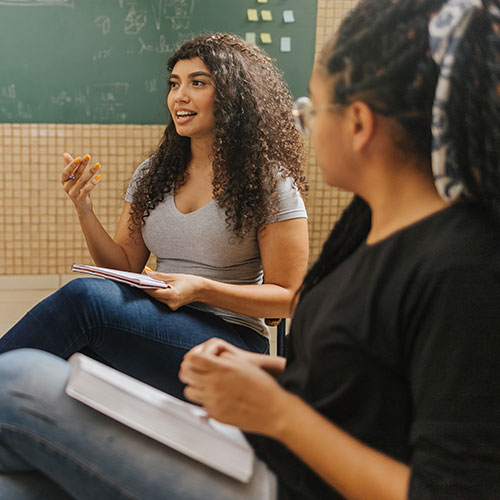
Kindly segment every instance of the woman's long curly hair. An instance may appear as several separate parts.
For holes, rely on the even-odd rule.
[[[367,103],[377,112],[394,119],[399,125],[402,132],[398,142],[403,149],[427,159],[430,165],[432,140],[431,133],[432,108],[439,71],[431,56],[428,41],[428,27],[430,19],[440,10],[446,0],[361,0],[355,9],[346,17],[337,34],[324,48],[319,63],[328,82],[332,82],[331,94],[335,102],[348,105],[358,99]],[[482,0],[483,9],[478,10],[461,43],[451,78],[451,93],[446,111],[450,125],[450,148],[454,149],[468,198],[484,205],[500,217],[500,0]],[[317,261],[307,275],[301,289],[303,295],[346,258],[366,239],[371,227],[371,210],[364,200],[356,195],[333,229]]]
[[[217,203],[225,212],[227,225],[241,238],[265,222],[278,209],[275,188],[279,175],[292,178],[300,193],[304,195],[307,189],[302,163],[304,147],[300,135],[296,129],[291,111],[292,99],[279,72],[268,57],[258,48],[233,35],[217,33],[198,37],[183,44],[167,62],[170,73],[178,61],[199,57],[211,72],[215,89],[214,103],[215,139],[213,146],[213,196]],[[174,192],[187,181],[187,167],[191,158],[190,139],[177,134],[172,120],[166,128],[159,148],[152,156],[148,166],[138,180],[132,206],[130,229],[132,233],[142,225],[153,209],[170,193]]]

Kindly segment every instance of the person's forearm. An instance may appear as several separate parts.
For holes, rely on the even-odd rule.
[[[239,285],[229,284],[201,278],[202,281],[198,291],[197,300],[204,303],[232,311],[237,313],[255,317],[291,317],[291,304],[294,298],[295,290],[291,290],[274,284],[250,285]]]
[[[131,269],[129,261],[125,252],[113,239],[106,231],[93,212],[93,211],[85,214],[78,214],[80,224],[90,253],[93,260],[97,266],[113,268],[128,271],[134,271],[138,272],[141,270]]]
[[[367,446],[340,429],[318,413],[296,396],[283,391],[281,396],[280,409],[273,421],[269,435],[283,443],[348,500],[403,500],[407,498],[410,470],[408,466],[374,449]]]

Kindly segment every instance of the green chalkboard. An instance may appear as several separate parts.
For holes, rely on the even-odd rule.
[[[179,43],[198,34],[219,31],[234,33],[244,37],[255,35],[257,42],[275,59],[295,97],[306,94],[314,53],[317,0],[270,0],[266,2],[255,0],[0,0],[0,122],[16,123],[118,123],[161,124],[166,122],[165,96],[166,92],[166,61]],[[258,21],[249,21],[248,9],[256,9]],[[271,43],[263,45],[260,35],[270,33]],[[272,20],[263,21],[263,9],[271,12]]]

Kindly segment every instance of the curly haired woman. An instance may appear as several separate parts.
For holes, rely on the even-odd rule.
[[[301,138],[293,123],[291,98],[271,60],[259,49],[230,34],[215,34],[186,41],[168,61],[169,79],[168,108],[172,117],[158,150],[136,170],[125,197],[126,201],[114,239],[108,235],[93,212],[90,194],[100,181],[97,165],[90,167],[89,156],[74,159],[65,154],[67,164],[62,173],[63,187],[74,204],[93,260],[99,266],[141,273],[151,253],[157,257],[157,271],[149,274],[167,283],[170,288],[145,292],[111,281],[85,278],[72,281],[27,313],[0,341],[0,353],[22,347],[40,348],[64,358],[81,350],[155,386],[182,398],[182,387],[177,375],[182,356],[193,346],[215,336],[247,350],[264,353],[269,350],[268,331],[262,318],[288,316],[292,299],[305,274],[308,250],[306,213],[301,196],[306,187],[301,164],[302,151]]]
[[[334,228],[317,262],[305,278],[291,328],[286,360],[241,350],[218,338],[191,349],[180,370],[187,398],[202,405],[211,417],[242,428],[258,456],[251,481],[243,484],[170,450],[64,395],[64,387],[71,367],[61,359],[31,349],[0,355],[0,456],[0,493],[6,498],[17,498],[11,492],[24,490],[26,498],[35,498],[44,488],[81,499],[105,498],[206,500],[499,500],[500,492],[500,0],[361,0],[319,57],[310,82],[310,97],[299,100],[295,109],[302,128],[311,132],[317,160],[327,183],[351,190],[357,195]],[[81,427],[86,434],[74,436]]]

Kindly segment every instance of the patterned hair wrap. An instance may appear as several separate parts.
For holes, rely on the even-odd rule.
[[[432,167],[437,191],[444,200],[453,202],[464,190],[464,186],[459,174],[455,151],[449,148],[449,139],[448,135],[449,125],[445,107],[448,101],[450,93],[450,80],[458,48],[470,22],[476,10],[482,9],[481,0],[449,0],[432,20],[429,25],[429,44],[433,59],[439,67],[439,74],[432,111]]]

